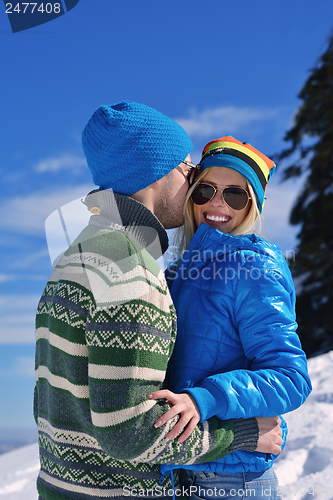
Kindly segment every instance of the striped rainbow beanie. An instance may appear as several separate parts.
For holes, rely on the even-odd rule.
[[[224,137],[211,141],[204,147],[199,165],[201,167],[201,171],[209,167],[217,166],[230,168],[235,170],[245,177],[251,185],[256,195],[258,208],[261,214],[264,203],[264,196],[267,184],[273,173],[276,167],[273,161],[247,143],[242,143],[231,136],[224,136]]]
[[[183,161],[190,152],[193,146],[190,139],[182,127],[171,119],[159,112],[145,105],[129,101],[125,101],[99,107],[90,119],[82,134],[82,143],[87,162],[93,176],[94,183],[102,189],[112,188],[114,192],[129,196],[155,182],[166,175]]]

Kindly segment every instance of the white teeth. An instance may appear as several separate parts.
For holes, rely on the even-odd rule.
[[[230,219],[229,218],[225,217],[222,216],[222,217],[211,215],[206,215],[206,217],[209,221],[210,220],[217,222],[226,222]]]

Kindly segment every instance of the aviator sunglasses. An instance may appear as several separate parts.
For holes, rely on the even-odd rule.
[[[221,196],[227,205],[234,210],[243,210],[247,205],[251,198],[245,189],[238,187],[226,187],[222,189],[219,189],[212,185],[201,182],[194,190],[191,195],[192,202],[198,205],[204,205],[214,198],[218,191],[221,191]],[[200,165],[196,165],[190,162],[184,161],[184,163],[191,167],[188,176],[190,186],[192,186],[195,181],[197,176],[200,172]]]
[[[218,191],[221,191],[222,198],[228,206],[234,210],[243,210],[247,205],[249,200],[251,199],[245,189],[238,187],[226,187],[222,189],[218,189],[214,185],[203,183],[198,184],[198,185],[191,194],[191,198],[193,202],[197,205],[203,205],[209,202],[214,198]]]

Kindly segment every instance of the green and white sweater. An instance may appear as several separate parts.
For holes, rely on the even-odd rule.
[[[160,485],[159,463],[201,463],[219,458],[236,449],[254,450],[257,444],[258,428],[255,419],[222,422],[215,417],[197,426],[191,437],[181,444],[166,439],[166,435],[174,425],[174,420],[161,428],[155,428],[154,423],[167,409],[167,403],[148,400],[147,394],[162,387],[168,363],[176,338],[176,315],[163,273],[152,256],[157,256],[156,247],[163,252],[167,249],[167,235],[160,223],[145,206],[129,198],[104,191],[99,194],[100,214],[92,216],[88,226],[60,259],[52,274],[39,303],[36,320],[36,382],[34,398],[34,416],[39,430],[40,470],[37,486],[40,497],[46,500],[62,500],[66,499],[93,500],[111,498],[118,500],[135,496],[142,498],[169,498],[167,491],[171,484],[169,477]]]

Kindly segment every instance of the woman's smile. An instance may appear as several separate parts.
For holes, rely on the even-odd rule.
[[[207,220],[213,222],[219,223],[223,223],[228,222],[231,218],[230,216],[221,214],[208,212],[206,214],[204,211],[204,215]]]
[[[224,167],[213,167],[204,178],[202,182],[212,185],[219,189],[212,199],[203,205],[199,205],[193,204],[194,217],[197,229],[202,222],[208,225],[216,228],[225,233],[230,233],[236,229],[245,219],[250,209],[251,203],[248,203],[244,209],[240,210],[234,210],[225,202],[222,196],[221,189],[227,187],[239,187],[247,190],[247,181],[243,176],[233,169]]]

